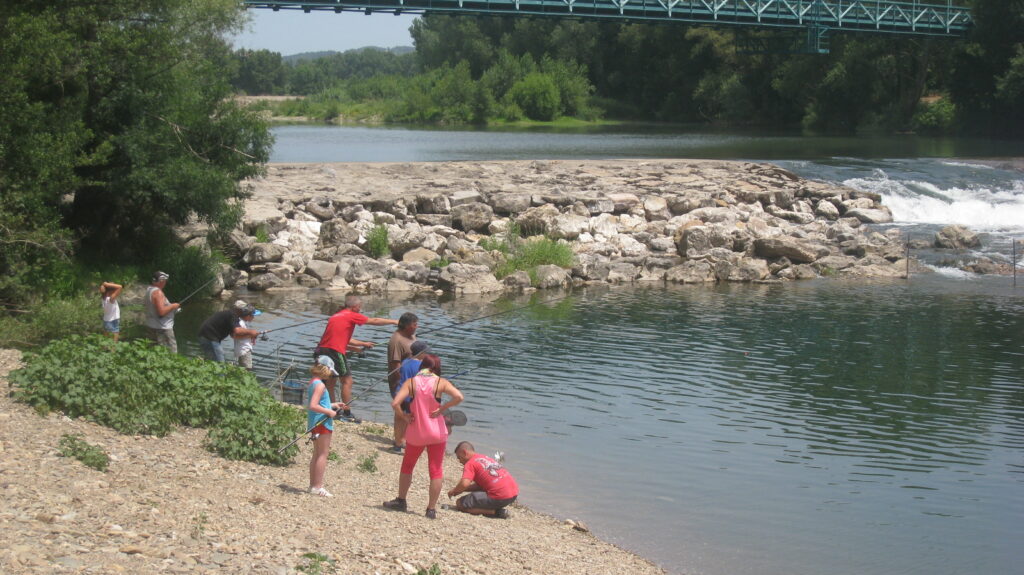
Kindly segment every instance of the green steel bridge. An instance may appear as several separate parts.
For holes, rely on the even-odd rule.
[[[330,11],[336,12],[359,11],[368,15],[376,12],[424,14],[450,14],[543,17],[563,17],[628,22],[650,22],[742,27],[750,30],[765,29],[796,31],[805,35],[803,47],[794,51],[827,53],[827,35],[831,32],[868,32],[918,36],[962,37],[973,23],[969,7],[952,5],[952,0],[933,0],[929,2],[873,0],[335,0],[242,0],[247,7],[277,10]]]

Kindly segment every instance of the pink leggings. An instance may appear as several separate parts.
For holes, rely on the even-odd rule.
[[[400,473],[411,475],[416,464],[422,452],[426,449],[428,454],[428,467],[430,479],[439,479],[443,478],[443,459],[445,451],[446,441],[428,446],[407,444],[401,467]]]

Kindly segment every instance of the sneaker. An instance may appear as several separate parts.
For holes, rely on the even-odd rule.
[[[507,519],[511,516],[506,508],[500,508],[495,511],[493,517],[500,519]]]
[[[429,519],[436,519],[436,510],[434,509],[427,509],[425,513],[425,517]]]
[[[335,419],[338,420],[346,421],[351,423],[358,424],[362,422],[362,420],[353,415],[351,411],[345,411],[338,414]]]
[[[393,445],[390,449],[389,451],[396,454],[402,455],[404,452],[404,447],[402,446]]]
[[[323,497],[333,497],[333,495],[323,487],[315,488],[317,487],[309,487],[309,491],[311,494]]]
[[[407,503],[405,499],[396,498],[396,499],[389,501],[384,502],[383,506],[385,509],[397,511],[403,511],[403,512],[407,510]]]

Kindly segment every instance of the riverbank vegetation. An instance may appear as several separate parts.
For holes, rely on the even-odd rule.
[[[16,399],[30,405],[40,413],[60,411],[69,417],[82,417],[126,434],[166,435],[178,424],[209,429],[207,448],[227,458],[277,465],[289,463],[299,449],[293,446],[281,453],[276,452],[302,430],[302,416],[296,409],[273,400],[249,372],[229,364],[206,361],[174,354],[162,347],[140,340],[115,344],[104,336],[95,335],[87,337],[75,336],[54,341],[26,358],[24,367],[9,374]]]
[[[974,10],[976,25],[964,41],[830,32],[829,54],[750,54],[739,51],[745,40],[773,42],[779,34],[719,28],[633,24],[569,20],[427,15],[416,20],[411,29],[416,52],[404,53],[367,49],[291,62],[267,51],[240,51],[235,54],[240,73],[234,86],[242,92],[305,95],[301,102],[260,104],[277,116],[298,116],[327,121],[373,121],[436,124],[479,124],[522,120],[549,121],[562,117],[752,126],[798,127],[824,132],[901,131],[1024,137],[1024,2],[1017,0],[965,0]]]
[[[255,113],[235,103],[226,70],[233,58],[225,36],[239,30],[246,16],[234,0],[216,0],[198,3],[185,0],[133,0],[122,2],[46,2],[30,0],[0,6],[0,63],[6,78],[0,85],[0,308],[9,312],[24,311],[49,299],[69,297],[83,292],[95,278],[76,273],[77,269],[133,270],[131,279],[145,281],[158,266],[179,267],[168,289],[179,298],[212,277],[214,257],[201,249],[207,265],[197,265],[197,255],[184,251],[172,227],[192,222],[230,230],[240,218],[241,180],[260,174],[272,141],[266,123]]]

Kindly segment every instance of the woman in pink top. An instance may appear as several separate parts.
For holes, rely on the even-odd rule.
[[[426,517],[436,519],[436,506],[443,484],[443,460],[448,432],[441,412],[462,402],[464,395],[448,380],[440,377],[442,361],[435,355],[424,355],[418,374],[404,382],[391,403],[396,416],[408,422],[406,433],[406,449],[400,471],[398,497],[383,504],[386,509],[407,511],[406,497],[412,482],[412,472],[418,459],[425,449],[428,453],[429,475],[430,479],[429,498]],[[404,413],[401,408],[403,402],[411,395],[412,399],[409,414]],[[442,394],[452,398],[446,403],[441,404]]]

